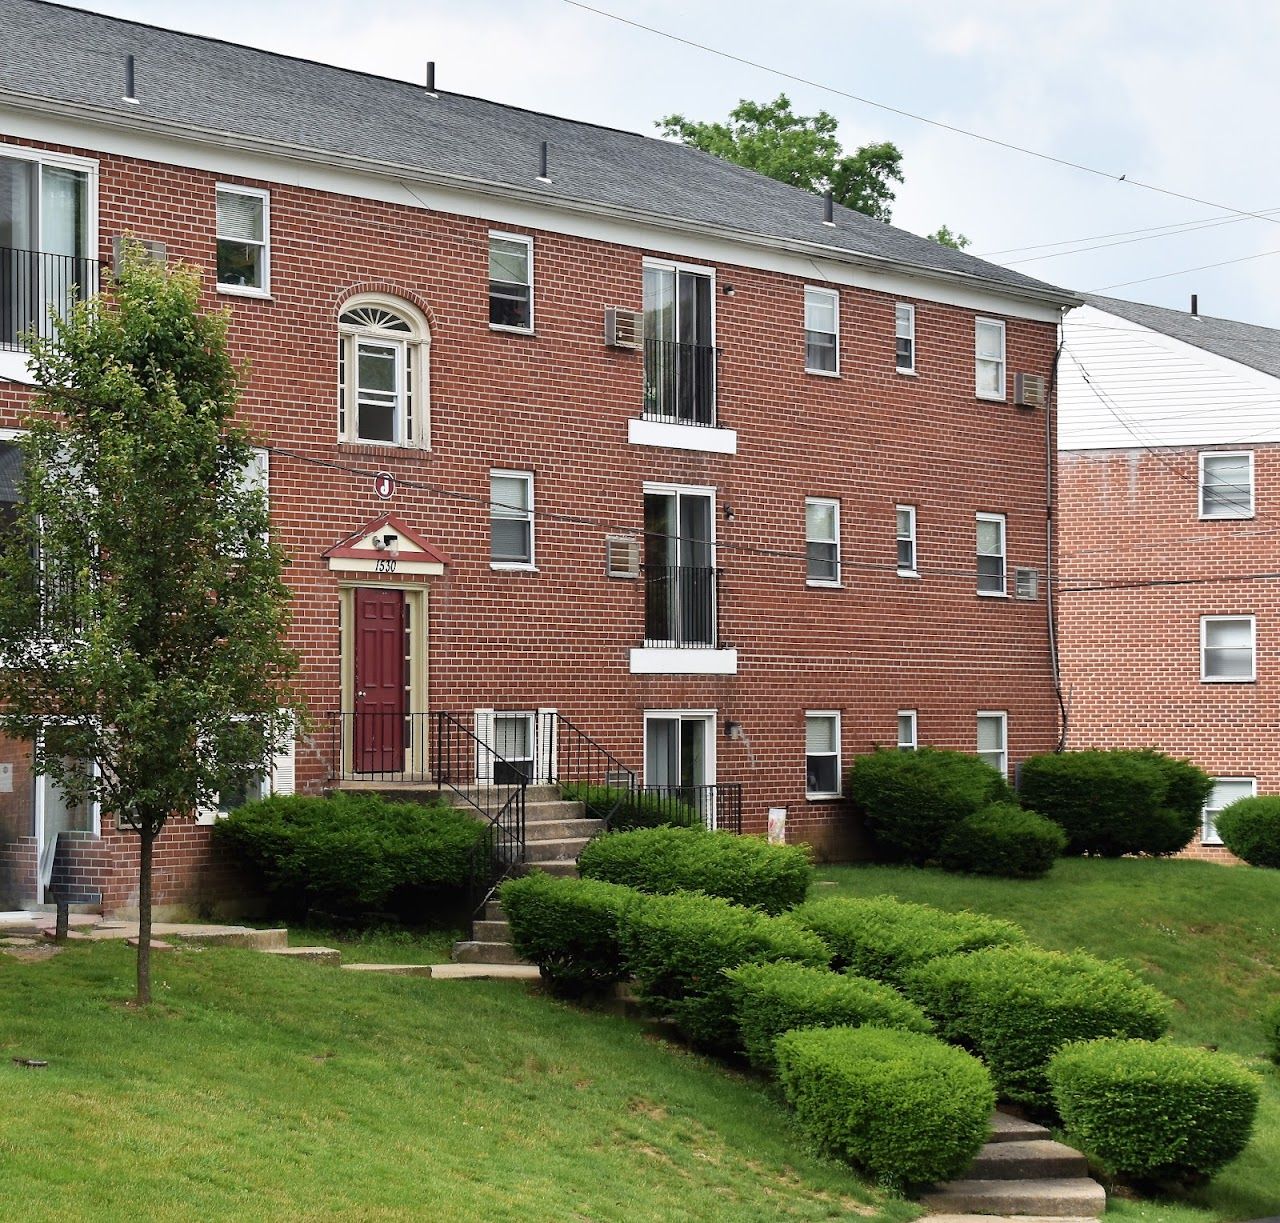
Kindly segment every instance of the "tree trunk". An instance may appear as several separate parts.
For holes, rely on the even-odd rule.
[[[151,1002],[151,958],[153,846],[157,833],[151,826],[150,821],[144,821],[139,833],[140,843],[138,906],[137,984],[136,1003],[141,1006]]]

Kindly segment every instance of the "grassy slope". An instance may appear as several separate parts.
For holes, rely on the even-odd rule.
[[[1056,949],[1082,948],[1105,957],[1122,957],[1177,1002],[1172,1037],[1185,1043],[1217,1045],[1252,1060],[1265,1076],[1264,1098],[1252,1142],[1241,1158],[1222,1172],[1209,1188],[1192,1195],[1185,1204],[1116,1203],[1117,1217],[1179,1223],[1262,1218],[1280,1213],[1280,1073],[1260,1060],[1263,1045],[1257,1017],[1265,1003],[1280,996],[1280,872],[1185,861],[1092,861],[1062,860],[1045,881],[1031,882],[981,879],[907,868],[881,867],[821,868],[818,878],[838,881],[836,887],[817,887],[817,895],[870,895],[884,893],[949,909],[969,908],[1016,920],[1036,943]]]
[[[775,1106],[758,1087],[646,1036],[636,1023],[561,1007],[518,983],[373,979],[235,950],[165,952],[156,967],[156,1005],[143,1015],[120,1004],[129,991],[133,961],[124,946],[72,946],[53,960],[31,964],[0,957],[0,1219],[290,1219],[609,1220],[832,1219],[877,1198],[841,1169],[808,1157]],[[906,1203],[888,1202],[883,1218],[902,1221],[916,1212]],[[12,1056],[47,1057],[46,1070],[18,1069]]]

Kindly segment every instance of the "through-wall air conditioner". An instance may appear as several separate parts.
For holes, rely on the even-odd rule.
[[[611,536],[606,538],[606,575],[612,578],[638,578],[640,566],[639,544],[637,539],[633,537]]]
[[[1015,373],[1014,378],[1014,401],[1016,406],[1031,408],[1044,407],[1047,399],[1046,380],[1042,375]]]
[[[1015,598],[1022,600],[1034,601],[1038,599],[1039,579],[1039,571],[1034,568],[1016,568],[1014,572]]]
[[[165,243],[154,240],[141,239],[133,235],[115,235],[112,239],[112,259],[113,267],[119,269],[126,242],[133,247],[139,248],[143,256],[149,261],[162,264],[167,262],[167,247]]]
[[[605,310],[605,344],[610,347],[624,349],[640,349],[643,345],[643,312],[615,307],[610,307]]]

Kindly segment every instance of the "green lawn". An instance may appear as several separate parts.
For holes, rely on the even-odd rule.
[[[1263,1045],[1258,1019],[1264,1004],[1280,996],[1280,872],[1185,861],[1064,859],[1044,881],[990,880],[901,867],[822,867],[818,877],[836,884],[815,888],[815,895],[890,895],[952,909],[968,908],[1016,920],[1039,945],[1063,949],[1083,948],[1102,957],[1123,958],[1176,1001],[1172,1037],[1186,1043],[1215,1045],[1246,1057],[1264,1074],[1264,1095],[1254,1138],[1247,1150],[1208,1187],[1177,1203],[1116,1202],[1108,1216],[1162,1223],[1199,1223],[1260,1218],[1280,1214],[1280,1073],[1262,1059]]]
[[[142,1014],[122,1004],[131,992],[132,954],[119,944],[74,944],[51,961],[24,964],[0,953],[0,1220],[356,1220],[437,1219],[455,1221],[831,1219],[851,1211],[900,1223],[917,1213],[911,1204],[880,1198],[844,1170],[807,1155],[778,1108],[758,1085],[653,1038],[637,1023],[565,1007],[520,983],[366,977],[237,950],[178,950],[157,956],[154,1006]],[[46,1058],[47,1070],[22,1069],[10,1063],[16,1056]]]
[[[382,927],[362,931],[352,930],[336,930],[325,927],[299,927],[289,926],[289,946],[325,946],[341,952],[343,963],[402,963],[425,964],[450,962],[454,942],[469,936],[462,927],[411,931]]]

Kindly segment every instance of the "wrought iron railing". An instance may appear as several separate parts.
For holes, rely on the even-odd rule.
[[[21,351],[28,347],[31,333],[46,338],[54,333],[54,317],[65,318],[73,305],[96,292],[98,287],[99,261],[79,257],[0,246],[0,350]]]
[[[718,349],[710,345],[646,338],[644,342],[644,404],[643,415],[647,418],[666,422],[711,427],[716,426],[716,373]]]
[[[602,820],[601,831],[607,831],[617,814],[634,793],[636,782],[635,773],[558,711],[544,711],[537,716],[537,778],[559,786],[564,797],[585,803],[587,817]]]
[[[655,805],[664,813],[669,823],[686,825],[700,821],[705,828],[742,834],[742,783],[718,783],[705,785],[644,785],[636,791],[637,800],[648,806]]]
[[[647,645],[662,647],[717,647],[717,599],[718,573],[714,568],[697,566],[645,566],[645,637]]]
[[[330,713],[330,776],[337,781],[368,781],[389,782],[432,780],[430,747],[434,714],[423,712],[410,713],[356,711]]]

